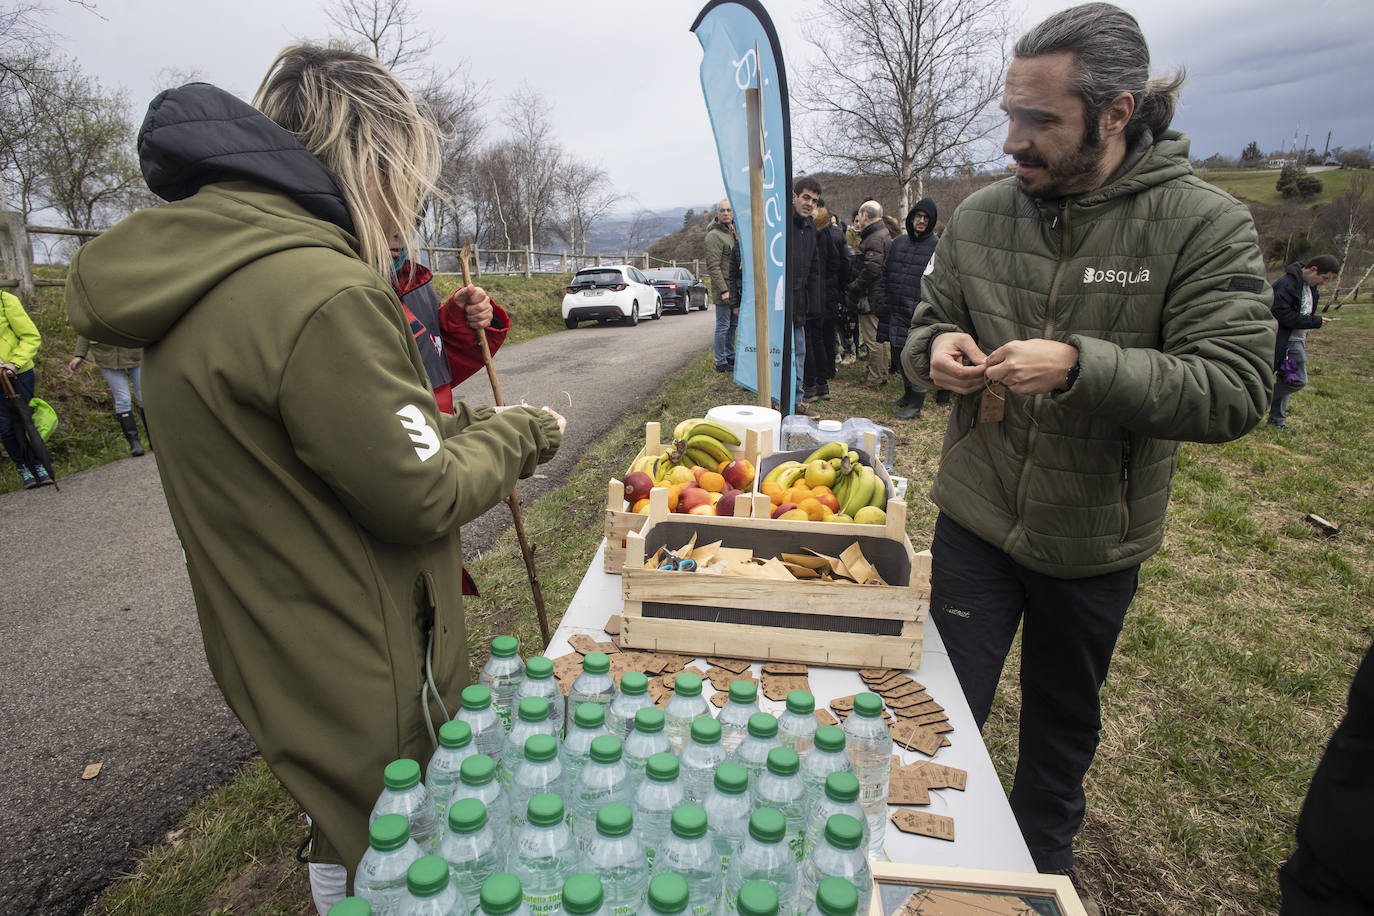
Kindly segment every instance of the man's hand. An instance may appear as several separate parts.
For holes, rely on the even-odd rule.
[[[66,370],[69,374],[74,376],[80,367],[85,361],[84,357],[77,356],[72,358],[66,365]]]
[[[728,290],[721,293],[721,302],[729,302],[730,298],[730,294]]]
[[[466,321],[473,331],[480,333],[482,329],[490,325],[493,314],[492,303],[483,289],[475,286],[469,286],[458,290],[454,299],[455,304],[462,308]]]
[[[985,363],[987,359],[972,336],[963,332],[945,332],[936,336],[930,346],[931,378],[939,388],[949,390],[962,395],[975,393],[984,387]],[[965,365],[966,358],[971,365]]]
[[[1031,396],[1050,393],[1065,388],[1067,373],[1077,364],[1079,357],[1077,348],[1061,342],[1040,338],[1035,339],[1011,341],[995,350],[986,357],[986,376],[989,381],[1001,382],[1014,393]]]

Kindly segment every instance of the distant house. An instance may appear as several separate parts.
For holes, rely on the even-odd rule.
[[[1265,161],[1265,167],[1272,169],[1281,169],[1286,166],[1294,164],[1296,160],[1287,158],[1272,158]]]

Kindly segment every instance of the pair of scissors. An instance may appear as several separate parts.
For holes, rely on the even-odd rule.
[[[691,572],[695,571],[697,567],[696,561],[692,559],[685,559],[674,556],[670,556],[664,563],[660,565],[659,570]]]

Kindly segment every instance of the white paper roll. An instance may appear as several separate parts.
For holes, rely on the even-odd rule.
[[[749,429],[766,430],[771,449],[776,452],[780,447],[781,414],[776,410],[752,405],[721,405],[710,409],[706,414],[706,418],[720,423],[735,432],[743,442],[745,438],[745,431]]]

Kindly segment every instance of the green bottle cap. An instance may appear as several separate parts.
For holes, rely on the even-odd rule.
[[[583,703],[576,708],[573,716],[574,722],[578,727],[585,729],[595,729],[604,725],[605,719],[605,709],[601,704],[591,703]]]
[[[827,819],[825,827],[825,837],[832,845],[844,850],[852,850],[859,846],[862,836],[862,826],[856,817],[846,814],[834,814]]]
[[[691,738],[693,742],[705,745],[717,744],[721,740],[722,732],[719,723],[709,715],[702,715],[693,720],[691,728]]]
[[[788,693],[786,700],[786,707],[789,712],[799,715],[809,715],[814,713],[815,707],[815,697],[807,690],[793,690]]]
[[[679,772],[679,763],[677,757],[668,751],[654,754],[647,758],[646,765],[646,774],[649,779],[660,782],[665,782],[677,779]]]
[[[825,781],[825,792],[827,797],[834,801],[842,803],[851,803],[858,799],[860,788],[857,777],[850,771],[837,771],[829,774]]]
[[[769,772],[775,775],[787,777],[795,775],[799,768],[799,757],[794,749],[783,747],[770,749],[766,759],[766,766]]]
[[[536,734],[526,740],[524,748],[524,757],[531,762],[546,762],[555,758],[557,753],[557,741],[552,735]]]
[[[814,734],[814,741],[815,747],[825,752],[834,753],[843,751],[846,743],[843,729],[834,725],[819,726]]]
[[[599,763],[613,763],[621,759],[622,751],[622,742],[617,736],[609,735],[601,735],[593,739],[590,748],[590,754],[592,761]]]
[[[773,715],[763,712],[751,714],[748,721],[748,732],[750,736],[758,738],[776,738],[778,726],[777,720]]]
[[[547,698],[536,696],[530,696],[520,700],[518,707],[518,715],[521,720],[527,722],[537,722],[546,721],[549,715],[550,706]]]
[[[380,851],[389,851],[397,849],[405,845],[409,837],[410,830],[408,818],[404,814],[395,813],[383,815],[369,825],[369,841],[371,846]]]
[[[768,807],[760,807],[754,809],[749,818],[749,835],[759,842],[771,844],[781,842],[785,834],[786,824],[784,816],[776,809]]]
[[[515,912],[521,904],[523,891],[519,879],[513,874],[501,872],[489,876],[483,883],[480,890],[480,905],[484,916],[502,916]]]
[[[883,711],[883,702],[880,696],[871,692],[865,692],[855,695],[853,702],[853,711],[862,716],[870,718],[881,716]]]
[[[512,657],[517,654],[519,646],[518,640],[514,637],[509,635],[501,635],[493,638],[491,642],[491,651],[492,655],[503,658]]]
[[[481,829],[486,823],[488,815],[485,804],[479,799],[471,797],[457,800],[451,803],[448,809],[448,824],[450,829],[458,833],[472,833]]]
[[[454,719],[444,723],[439,730],[439,741],[442,747],[455,749],[464,747],[471,743],[471,728],[468,722]]]
[[[583,671],[592,674],[606,674],[609,670],[609,658],[605,653],[599,652],[591,652],[584,656],[583,661]]]
[[[657,733],[663,730],[665,723],[664,711],[654,707],[644,707],[636,710],[634,721],[635,729],[648,733]]]
[[[656,913],[667,914],[677,914],[685,911],[689,900],[689,892],[686,880],[680,875],[665,872],[652,878],[648,890],[648,904]]]
[[[675,835],[685,839],[693,839],[705,835],[707,828],[707,814],[701,806],[694,804],[682,804],[673,809],[670,822],[670,828]]]
[[[565,912],[574,916],[582,916],[582,914],[594,914],[601,906],[604,898],[603,887],[599,878],[591,873],[579,873],[568,878],[564,883],[562,891],[562,904]]]
[[[386,787],[394,791],[404,791],[419,784],[421,772],[418,762],[408,758],[401,758],[388,764],[384,771],[384,782]]]
[[[751,681],[738,680],[732,683],[729,688],[729,699],[733,702],[748,705],[754,704],[757,699],[757,684]]]
[[[541,793],[533,797],[527,805],[527,816],[530,823],[536,826],[546,827],[553,826],[561,822],[564,816],[564,805],[561,797],[553,793]]]
[[[737,906],[740,916],[778,916],[779,898],[777,892],[773,886],[763,881],[749,881],[741,887],[737,900]]]
[[[596,830],[602,835],[608,837],[617,837],[627,835],[633,827],[633,815],[629,806],[622,803],[612,803],[601,806],[598,810],[596,816]]]
[[[553,671],[552,661],[544,656],[535,656],[525,661],[525,674],[527,678],[534,680],[543,680],[552,677]]]
[[[464,759],[460,765],[460,781],[469,786],[480,786],[489,783],[495,775],[495,765],[493,759],[485,754],[477,754]]]
[[[436,855],[425,855],[413,862],[407,870],[406,877],[407,888],[415,897],[431,897],[443,891],[449,885],[449,867],[447,861]]]
[[[716,789],[724,794],[731,795],[738,795],[748,790],[748,772],[742,765],[726,762],[716,766],[713,783]]]
[[[474,684],[463,689],[461,695],[461,704],[464,709],[474,711],[488,708],[491,704],[491,695],[490,690],[486,685]]]
[[[334,904],[328,911],[327,916],[372,916],[371,904],[366,899],[359,897],[348,897]]]
[[[858,889],[847,879],[832,876],[822,879],[819,884],[816,899],[817,907],[824,916],[855,916],[858,905]]]
[[[647,693],[648,681],[647,676],[641,672],[627,672],[621,677],[620,686],[620,692],[627,695],[638,696]]]
[[[676,677],[674,690],[677,695],[687,697],[700,696],[702,688],[702,682],[699,676],[690,672],[683,672]]]

